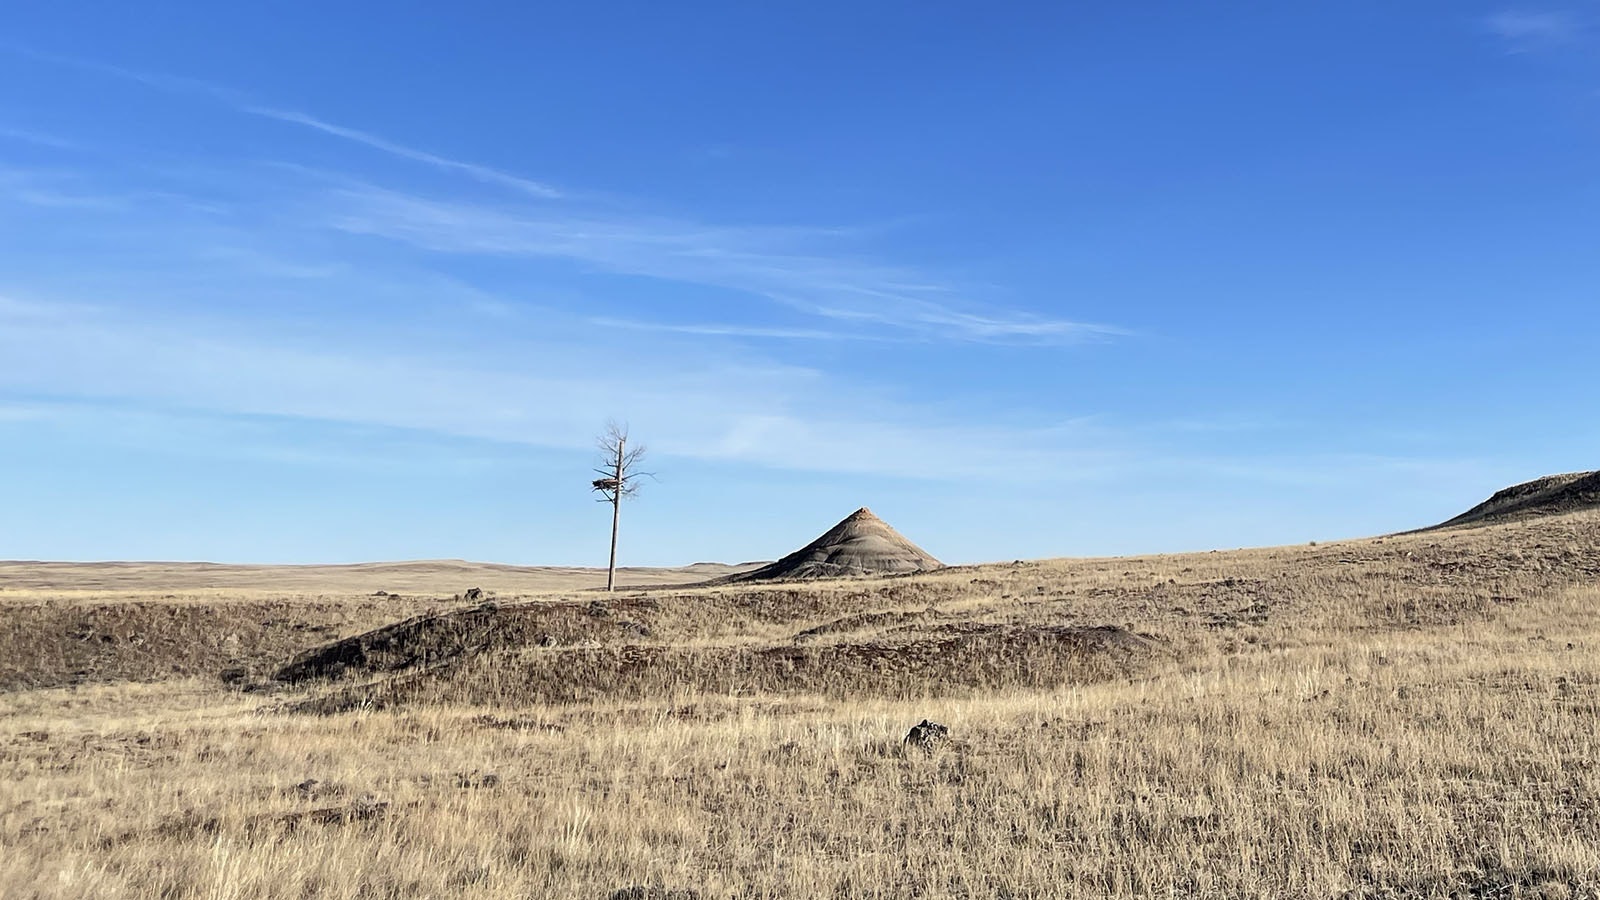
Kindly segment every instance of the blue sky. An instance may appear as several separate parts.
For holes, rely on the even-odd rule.
[[[947,562],[1215,548],[1375,534],[1439,521],[1518,479],[1599,466],[1593,387],[1600,379],[1600,3],[1514,6],[1469,3],[813,4],[473,4],[404,11],[390,4],[13,4],[0,14],[0,558],[316,561],[459,557],[522,563],[603,564],[609,519],[587,491],[593,438],[609,417],[628,421],[659,476],[623,514],[622,561],[644,565],[776,557],[866,504]]]

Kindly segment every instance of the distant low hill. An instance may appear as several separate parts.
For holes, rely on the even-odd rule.
[[[200,591],[226,591],[333,594],[386,594],[452,596],[475,587],[501,594],[535,593],[604,588],[607,571],[602,568],[517,566],[459,560],[426,560],[335,565],[253,565],[194,562],[70,562],[0,561],[0,589],[45,592],[107,592],[179,594]],[[624,567],[618,568],[618,586],[644,588],[706,581],[758,568],[760,563],[739,564],[697,563],[687,566],[654,568]]]
[[[1474,525],[1569,512],[1581,509],[1600,507],[1600,470],[1547,476],[1501,490],[1482,503],[1433,528],[1447,528]]]

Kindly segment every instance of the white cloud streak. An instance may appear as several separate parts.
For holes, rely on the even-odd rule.
[[[241,110],[250,114],[304,127],[388,153],[397,157],[465,175],[481,182],[508,187],[537,198],[550,199],[563,197],[563,192],[549,185],[506,173],[490,167],[452,159],[403,145],[363,131],[334,124],[302,112],[258,106],[244,106]]]
[[[64,151],[78,151],[84,149],[80,143],[50,134],[27,129],[7,127],[0,127],[0,139],[26,143],[45,148]]]
[[[168,93],[201,96],[232,105],[242,105],[248,101],[242,92],[206,81],[157,73],[152,73],[78,57],[41,51],[8,43],[0,43],[0,48],[45,63],[133,82]]]
[[[813,341],[858,341],[891,342],[896,339],[884,335],[822,330],[767,327],[709,323],[678,324],[600,317],[588,320],[594,325],[603,328],[613,328],[637,331],[701,336]]]
[[[408,146],[364,131],[332,123],[300,111],[276,108],[258,103],[244,92],[203,80],[147,72],[80,58],[12,47],[14,51],[37,60],[133,82],[168,93],[205,97],[231,107],[240,112],[310,129],[383,152],[396,157],[469,176],[479,181],[512,188],[535,197],[547,199],[561,197],[563,193],[552,186],[477,164],[453,159]]]
[[[1525,52],[1568,44],[1581,38],[1586,30],[1584,24],[1569,12],[1557,11],[1505,10],[1489,16],[1484,21],[1485,28],[1508,43],[1510,52]]]
[[[205,97],[244,113],[300,127],[514,192],[523,199],[542,201],[537,208],[506,210],[483,205],[437,201],[363,185],[334,192],[330,224],[346,232],[378,236],[441,253],[565,259],[610,271],[746,293],[849,329],[772,328],[726,323],[662,323],[656,327],[681,333],[769,339],[816,340],[825,338],[884,339],[885,333],[900,332],[902,338],[990,343],[1060,344],[1102,340],[1128,333],[1115,327],[995,309],[960,300],[961,291],[918,272],[860,261],[817,250],[817,245],[850,236],[849,229],[718,226],[654,217],[572,209],[567,191],[487,166],[445,157],[299,111],[262,104],[242,92],[205,81],[145,72],[82,59],[23,50],[30,58],[132,81],[164,92]],[[33,193],[37,205],[71,202],[68,195]]]
[[[151,405],[225,415],[267,415],[417,430],[436,434],[563,449],[588,449],[597,409],[614,412],[652,436],[652,446],[666,455],[800,470],[934,479],[1007,479],[1024,472],[1055,471],[1082,477],[1127,463],[1126,455],[1074,445],[1058,431],[946,423],[923,411],[873,399],[812,370],[732,363],[705,364],[655,357],[645,347],[606,367],[583,366],[589,350],[565,348],[558,342],[488,367],[439,353],[436,347],[399,344],[383,347],[351,335],[323,333],[315,342],[242,335],[176,321],[157,323],[83,306],[65,307],[0,299],[0,394]],[[842,415],[836,398],[847,395],[853,400]]]
[[[368,334],[362,323],[320,328],[314,338],[194,319],[133,317],[102,307],[15,300],[0,294],[0,423],[22,428],[50,419],[71,418],[85,429],[127,414],[150,422],[124,437],[147,449],[233,458],[299,457],[322,465],[340,446],[316,444],[312,423],[395,430],[401,442],[431,436],[447,442],[449,458],[517,459],[517,446],[588,452],[598,410],[627,419],[663,458],[943,484],[950,490],[1040,488],[1073,491],[1086,483],[1119,483],[1146,497],[1222,481],[1244,481],[1300,491],[1385,480],[1415,485],[1481,469],[1480,461],[1334,453],[1264,456],[1242,453],[1206,453],[1093,418],[987,425],[806,369],[675,356],[648,342],[607,356],[604,366],[594,365],[595,346],[572,344],[563,333],[483,360],[470,347],[451,352],[432,333]],[[227,447],[186,447],[185,424],[209,418],[230,434]]]
[[[809,315],[844,323],[868,335],[886,330],[905,332],[916,337],[986,343],[1023,342],[1059,344],[1103,339],[1127,333],[1115,327],[1014,313],[959,308],[950,302],[956,288],[931,283],[919,272],[796,249],[811,236],[803,229],[718,227],[658,218],[620,218],[514,210],[479,204],[441,201],[369,186],[352,186],[333,191],[327,224],[350,233],[390,239],[438,253],[523,258],[565,259],[614,272],[712,287],[761,297]],[[815,339],[820,331],[804,329],[794,336]],[[739,326],[718,324],[714,326],[731,335]]]

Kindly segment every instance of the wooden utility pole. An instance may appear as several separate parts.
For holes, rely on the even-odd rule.
[[[602,452],[602,464],[593,471],[603,477],[592,480],[592,489],[601,494],[600,502],[610,502],[613,507],[613,516],[606,591],[614,591],[618,534],[620,518],[620,503],[623,498],[633,496],[638,492],[637,478],[651,473],[638,471],[638,465],[645,456],[645,447],[641,445],[628,446],[628,432],[626,426],[611,421],[597,443]]]

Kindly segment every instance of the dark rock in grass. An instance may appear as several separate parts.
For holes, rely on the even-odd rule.
[[[617,890],[609,895],[609,900],[698,900],[701,896],[697,891],[686,889],[669,889],[658,887],[649,887],[636,885]]]
[[[943,743],[948,739],[949,729],[945,725],[925,719],[920,723],[912,727],[902,742],[902,746],[909,749],[913,748],[921,750],[926,754],[931,754]]]

